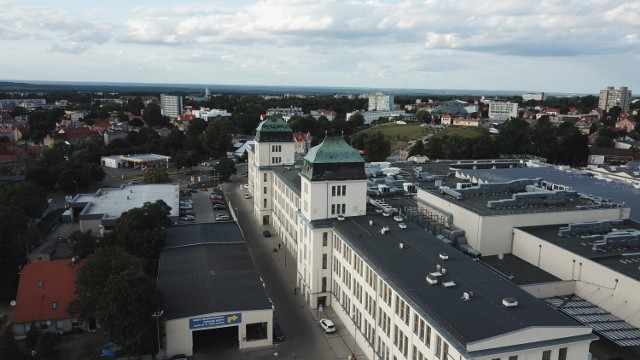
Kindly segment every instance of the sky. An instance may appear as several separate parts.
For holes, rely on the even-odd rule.
[[[0,80],[24,80],[196,84],[312,86],[430,89],[519,90],[532,92],[595,93],[607,86],[627,86],[640,95],[640,0],[437,0],[415,1],[374,0],[219,0],[190,2],[157,0],[81,0],[0,0]]]

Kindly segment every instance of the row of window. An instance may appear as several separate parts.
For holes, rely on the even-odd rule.
[[[346,189],[346,185],[340,185],[336,186],[332,186],[331,188],[332,194],[330,195],[335,196],[346,196],[347,194]]]
[[[336,215],[345,214],[346,212],[346,204],[332,204],[331,207],[331,213],[332,215]]]

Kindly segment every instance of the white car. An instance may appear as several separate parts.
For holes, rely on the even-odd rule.
[[[321,319],[319,322],[320,325],[326,333],[332,333],[336,331],[334,323],[331,320],[327,319]]]
[[[230,219],[230,217],[228,215],[224,214],[217,214],[215,218],[217,222],[218,221],[229,221]]]

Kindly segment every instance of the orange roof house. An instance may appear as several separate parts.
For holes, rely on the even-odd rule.
[[[69,304],[75,297],[75,281],[77,273],[84,261],[63,259],[44,262],[33,262],[26,265],[21,271],[15,307],[12,320],[14,335],[18,338],[24,337],[33,322],[41,331],[60,332],[72,331],[78,325],[78,320],[72,317],[66,310]]]

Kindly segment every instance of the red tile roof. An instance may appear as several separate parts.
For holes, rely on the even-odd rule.
[[[75,297],[75,280],[77,272],[83,261],[79,260],[75,266],[71,266],[71,260],[66,259],[43,262],[33,262],[26,265],[21,272],[15,307],[11,323],[25,323],[35,321],[62,319],[72,317],[65,311],[68,305]],[[56,303],[55,310],[52,304]]]
[[[293,135],[295,140],[299,142],[305,141],[307,138],[307,134],[303,133],[294,133]]]
[[[192,114],[181,114],[183,115],[179,115],[178,118],[181,121],[191,121],[196,119],[196,116]]]

